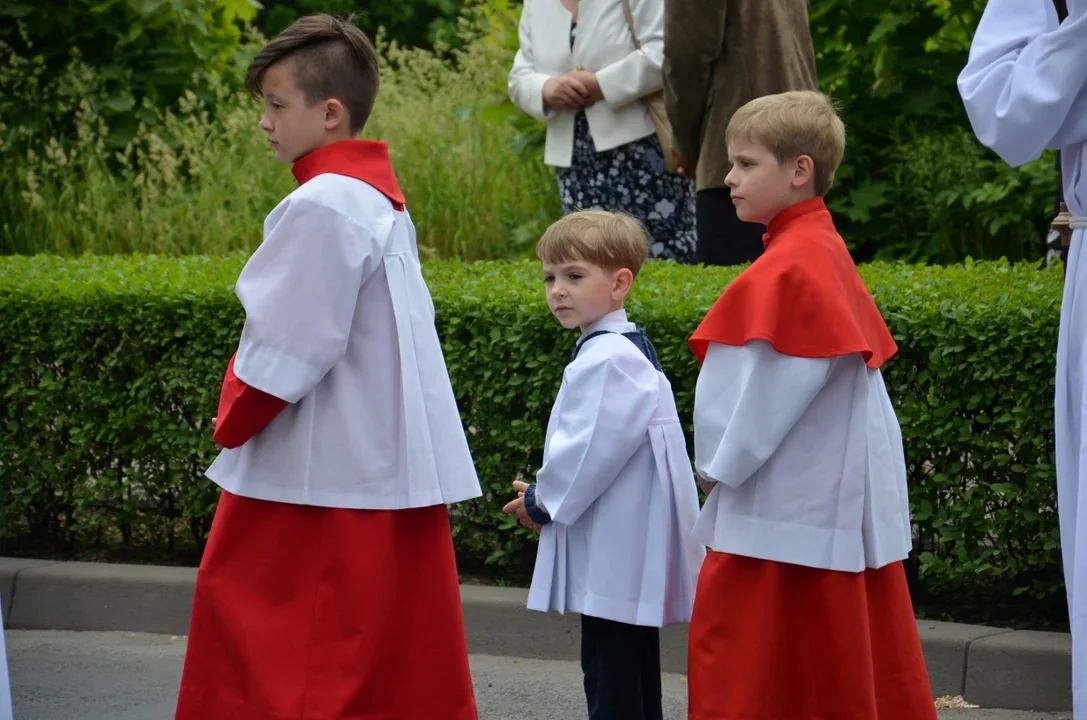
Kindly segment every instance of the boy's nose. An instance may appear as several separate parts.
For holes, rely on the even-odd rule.
[[[735,170],[732,168],[726,176],[725,181],[725,185],[730,188],[735,188],[737,183],[736,182],[734,175]]]

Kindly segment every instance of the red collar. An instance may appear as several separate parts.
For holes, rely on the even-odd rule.
[[[300,186],[319,175],[329,173],[342,175],[364,181],[385,195],[399,211],[404,208],[405,200],[392,167],[387,144],[379,141],[344,140],[316,149],[294,163],[291,170]]]
[[[820,211],[827,212],[824,197],[818,196],[808,200],[802,201],[782,210],[772,219],[767,227],[767,231],[763,236],[764,249],[768,249],[771,242],[785,227],[793,221],[805,215]]]

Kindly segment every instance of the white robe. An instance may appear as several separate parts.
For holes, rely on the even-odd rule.
[[[907,558],[912,546],[905,461],[899,424],[879,370],[869,369],[858,354],[827,359],[794,357],[777,353],[769,343],[756,339],[740,347],[711,343],[697,381],[695,399],[695,464],[702,477],[715,483],[696,524],[694,537],[716,551],[773,561],[844,572],[858,572]]]
[[[1072,215],[1077,217],[1067,264],[1057,351],[1055,411],[1057,487],[1063,564],[1073,640],[1073,686],[1075,718],[1087,718],[1087,493],[1080,490],[1087,477],[1087,423],[1084,414],[1086,399],[1084,381],[1087,364],[1087,254],[1084,249],[1087,202],[1087,0],[1068,0],[1069,17],[1059,25],[1052,0],[990,0],[977,30],[968,63],[959,76],[959,89],[978,139],[1014,166],[1037,159],[1045,148],[1061,149],[1065,199]]]
[[[12,720],[13,716],[11,692],[3,626],[0,623],[0,720]],[[3,618],[3,608],[0,606],[0,618]]]
[[[361,509],[402,509],[455,503],[482,495],[436,331],[434,306],[421,273],[414,227],[406,210],[398,212],[384,195],[362,180],[336,174],[321,174],[300,186],[271,212],[265,223],[265,239],[243,269],[235,290],[247,314],[234,368],[241,381],[291,403],[268,425],[240,448],[223,450],[206,474],[224,489],[241,496],[278,502]]]
[[[699,510],[696,485],[669,382],[630,340],[617,333],[589,339],[567,368],[548,423],[543,464],[537,475],[537,501],[553,518],[541,531],[528,608],[541,611],[573,612],[630,624],[656,627],[690,620],[698,574],[706,551],[689,537]],[[604,317],[586,331],[586,335],[599,330],[621,333],[635,330],[622,310]]]

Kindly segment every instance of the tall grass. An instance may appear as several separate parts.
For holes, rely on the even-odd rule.
[[[27,102],[47,103],[49,112],[73,118],[74,130],[63,139],[34,136],[31,128],[0,128],[0,164],[0,254],[47,252],[65,255],[91,253],[219,254],[255,248],[260,243],[263,217],[295,186],[288,167],[275,161],[257,125],[261,104],[215,76],[186,94],[176,108],[164,111],[149,106],[133,109],[149,118],[121,152],[109,148],[110,131],[100,115],[101,86],[94,71],[75,57],[62,77],[48,86],[33,81],[34,64],[0,47],[0,91],[21,93]],[[387,140],[425,254],[469,260],[520,255],[560,211],[553,173],[542,163],[542,154],[525,154],[517,150],[518,131],[510,123],[486,121],[478,111],[503,91],[510,58],[507,46],[481,23],[462,22],[463,48],[409,49],[376,39],[382,60],[382,89],[364,137]]]

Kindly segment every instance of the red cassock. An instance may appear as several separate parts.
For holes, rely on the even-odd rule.
[[[474,720],[477,714],[469,667],[458,579],[447,509],[444,505],[402,510],[363,510],[295,505],[247,498],[222,491],[198,575],[189,640],[176,716],[178,720]],[[384,193],[399,210],[404,205],[383,144],[356,141],[323,147],[294,166],[300,184],[325,171],[363,179]],[[244,383],[235,375],[232,357],[222,387],[214,440],[226,447],[239,447],[276,419],[288,403]]]
[[[702,567],[689,634],[689,720],[936,720],[933,697],[901,561],[853,574],[710,551]],[[789,208],[772,221],[765,236],[766,252],[727,288],[690,339],[691,350],[703,362],[710,342],[739,347],[754,339],[769,342],[778,353],[797,357],[830,358],[857,353],[875,370],[898,349],[820,197]]]

